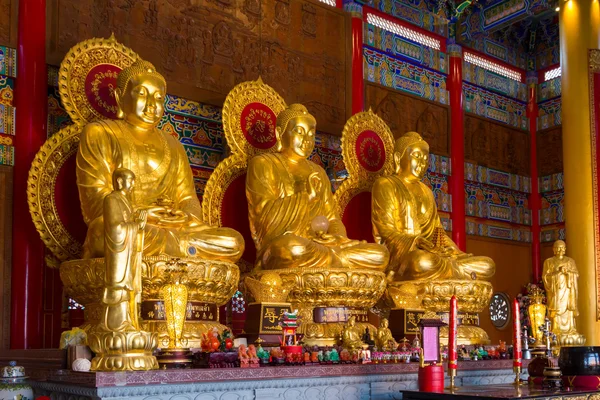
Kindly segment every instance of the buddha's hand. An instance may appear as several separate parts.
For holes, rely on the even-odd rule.
[[[140,230],[144,230],[146,225],[147,221],[148,214],[146,210],[139,210],[138,214],[135,219],[138,224],[138,229]]]
[[[434,249],[435,245],[430,241],[424,237],[420,236],[417,236],[415,240],[415,246],[418,248],[422,250],[426,250],[430,251]]]
[[[308,177],[308,191],[309,201],[312,201],[316,199],[319,195],[321,191],[322,185],[321,179],[319,177],[319,173],[317,172],[312,172]]]

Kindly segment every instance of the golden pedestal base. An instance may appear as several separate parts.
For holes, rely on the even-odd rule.
[[[472,325],[459,325],[457,333],[457,345],[487,345],[491,342],[489,337],[487,333],[483,329],[478,326]],[[448,345],[448,326],[440,328],[440,343],[446,346]]]
[[[493,288],[491,283],[485,281],[471,280],[433,280],[431,281],[413,281],[393,282],[388,285],[387,298],[396,309],[412,309],[448,313],[451,296],[456,296],[458,303],[458,312],[480,313],[486,309],[493,294]],[[473,325],[458,325],[458,344],[482,345],[491,343],[488,334],[480,327]],[[440,331],[440,341],[446,345],[448,341],[448,327],[442,327]]]
[[[91,371],[114,371],[137,370],[145,370],[158,369],[158,363],[156,359],[153,355],[153,350],[157,345],[157,335],[143,331],[115,332],[105,331],[97,326],[88,331],[88,343],[91,349],[96,355],[92,360]]]
[[[581,346],[585,345],[586,340],[585,336],[578,333],[572,334],[557,334],[557,341],[558,345],[562,347],[571,346]]]
[[[371,269],[355,269],[320,267],[322,268],[292,269],[261,271],[253,274],[258,280],[264,273],[277,273],[281,278],[283,287],[289,290],[287,301],[292,304],[292,309],[298,309],[301,320],[297,333],[302,334],[304,343],[308,345],[315,345],[330,346],[339,342],[341,332],[346,322],[314,322],[313,315],[313,310],[318,307],[341,307],[365,310],[372,308],[383,294],[387,285],[386,276],[384,272]],[[375,326],[365,322],[358,322],[356,326],[368,328],[372,336],[375,331]]]
[[[187,264],[186,272],[180,281],[188,287],[188,302],[213,303],[218,307],[228,302],[236,291],[240,275],[238,267],[232,263],[220,261],[213,261],[196,258],[188,258],[179,260]],[[101,301],[104,289],[105,266],[103,258],[66,261],[60,265],[60,274],[66,294],[85,307],[85,322],[82,328],[89,330],[100,322],[103,308]],[[159,289],[168,281],[167,262],[172,259],[166,255],[161,257],[144,257],[142,269],[142,301],[160,298]],[[184,336],[188,341],[188,346],[200,345],[202,333],[215,327],[220,331],[226,328],[222,325],[218,324],[218,314],[215,321],[187,321],[184,328]],[[161,339],[168,337],[165,320],[144,320],[143,314],[140,322],[144,330],[158,335],[158,345],[162,344]]]

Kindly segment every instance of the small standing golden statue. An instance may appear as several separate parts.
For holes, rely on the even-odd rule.
[[[394,351],[398,348],[398,344],[394,339],[390,329],[389,328],[389,323],[388,319],[384,318],[380,321],[380,325],[377,330],[376,335],[375,342],[378,348],[383,351]]]
[[[495,264],[489,257],[475,256],[460,251],[454,242],[446,235],[439,217],[433,192],[422,181],[427,171],[429,156],[429,146],[417,132],[409,132],[395,141],[394,153],[395,174],[378,178],[373,185],[372,194],[372,219],[376,241],[386,245],[390,252],[390,263],[388,269],[394,271],[396,280],[433,280],[456,279],[470,280],[474,279],[487,280],[495,274]]]
[[[583,345],[585,342],[585,337],[577,332],[576,325],[576,316],[578,316],[577,302],[578,298],[578,278],[579,274],[575,263],[573,259],[565,255],[566,251],[566,245],[564,241],[559,240],[554,243],[553,248],[554,256],[544,261],[542,278],[547,292],[547,306],[548,314],[552,327],[552,332],[556,335],[558,343],[562,346],[575,345]]]
[[[307,159],[315,147],[316,120],[302,104],[292,104],[277,116],[276,129],[278,152],[260,154],[250,160],[246,181],[246,192],[248,201],[250,226],[257,250],[256,270],[272,269],[323,267],[334,268],[338,267],[383,269],[387,266],[389,255],[383,246],[349,239],[334,202],[330,182],[323,168]]]
[[[88,335],[89,345],[96,355],[92,362],[91,370],[145,370],[158,368],[157,359],[151,354],[157,346],[157,334],[141,331],[138,319],[138,307],[140,303],[142,290],[141,281],[142,254],[147,214],[145,210],[135,211],[131,204],[132,189],[135,183],[135,175],[129,169],[117,168],[113,174],[114,191],[105,196],[103,204],[105,270],[104,293],[102,301],[104,305],[103,317],[100,323],[91,329]]]
[[[342,337],[342,346],[350,351],[360,349],[362,349],[365,345],[362,340],[362,333],[356,325],[356,320],[355,316],[350,316],[347,322],[347,324],[344,328],[341,335]]]

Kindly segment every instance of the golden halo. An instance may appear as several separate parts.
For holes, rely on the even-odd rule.
[[[59,92],[63,105],[75,124],[82,125],[99,119],[116,118],[116,102],[112,93],[116,87],[116,77],[118,73],[138,59],[138,55],[130,49],[116,41],[113,34],[109,39],[95,38],[80,42],[69,51],[62,62],[59,71]]]
[[[30,170],[27,185],[27,194],[29,209],[33,222],[43,241],[48,248],[58,260],[62,261],[79,258],[81,253],[82,243],[78,242],[67,230],[60,218],[55,201],[55,185],[63,164],[71,157],[75,157],[78,147],[83,126],[77,125],[70,125],[51,136],[40,149],[35,157]],[[74,213],[80,210],[73,210]]]
[[[257,80],[240,83],[231,90],[227,96],[224,103],[222,113],[224,133],[228,144],[231,149],[232,155],[244,155],[249,159],[256,154],[266,152],[274,152],[276,148],[274,141],[274,133],[277,115],[286,108],[286,104],[282,97],[271,87],[263,83],[261,77]]]

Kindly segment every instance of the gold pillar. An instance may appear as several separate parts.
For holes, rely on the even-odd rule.
[[[592,193],[591,138],[588,59],[588,49],[600,48],[600,11],[599,0],[561,0],[559,13],[560,31],[560,56],[562,71],[562,119],[564,170],[566,238],[568,242],[569,256],[575,260],[580,272],[578,305],[580,313],[578,324],[581,331],[587,338],[586,345],[600,345],[600,323],[596,321],[597,285],[595,250],[594,221]]]

